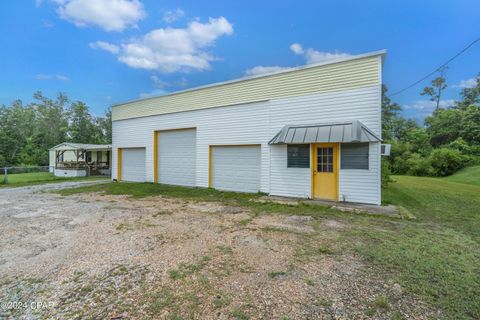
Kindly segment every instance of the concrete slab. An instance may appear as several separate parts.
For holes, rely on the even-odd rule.
[[[346,202],[339,202],[323,200],[319,200],[296,198],[291,197],[269,196],[264,196],[255,201],[262,202],[271,202],[289,205],[297,205],[301,203],[312,205],[326,206],[335,209],[346,212],[359,213],[363,213],[375,215],[379,215],[397,218],[405,218],[412,219],[416,218],[405,209],[394,205],[388,205],[382,206],[366,204]]]

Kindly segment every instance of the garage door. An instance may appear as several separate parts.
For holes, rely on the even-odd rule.
[[[122,155],[121,166],[121,180],[126,181],[138,182],[142,182],[146,181],[145,168],[145,148],[121,148]]]
[[[186,130],[180,130],[164,131],[158,132],[158,183],[189,186],[195,186],[196,168],[196,129],[188,129]]]
[[[258,192],[260,189],[260,179],[261,173],[260,169],[261,163],[261,150],[260,146],[213,146],[211,152],[212,160],[211,171],[211,186],[216,189],[225,190],[247,192]]]

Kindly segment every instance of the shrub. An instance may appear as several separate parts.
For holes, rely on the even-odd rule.
[[[410,154],[410,143],[403,143],[395,141],[392,141],[391,154],[388,158],[388,160],[390,163],[390,168],[393,174],[406,174],[408,170],[407,165],[405,161]]]
[[[433,174],[437,176],[445,176],[450,175],[454,173],[465,166],[469,159],[459,151],[455,149],[443,148],[439,148],[434,150],[433,150],[430,156],[430,162],[433,169]]]
[[[390,167],[388,161],[383,157],[382,156],[381,163],[382,167],[381,168],[381,185],[382,187],[386,187],[388,184],[389,183],[394,181],[391,178],[391,172]]]
[[[407,174],[417,176],[428,176],[433,175],[434,171],[429,160],[429,159],[422,157],[420,154],[414,153],[409,156],[405,162],[408,169],[407,170]]]
[[[459,138],[447,145],[448,148],[457,150],[461,152],[461,153],[465,155],[480,156],[480,145],[472,145],[467,143],[464,139],[460,138]]]

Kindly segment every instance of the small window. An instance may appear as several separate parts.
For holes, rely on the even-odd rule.
[[[341,169],[364,169],[369,170],[369,143],[353,143],[351,144],[341,144]]]
[[[302,144],[300,145],[287,145],[287,167],[292,168],[310,168],[310,146],[307,144]]]

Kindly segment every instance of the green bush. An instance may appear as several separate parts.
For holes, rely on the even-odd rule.
[[[433,150],[430,156],[430,162],[433,169],[433,174],[436,176],[446,176],[450,175],[454,173],[465,166],[469,162],[469,158],[461,153],[459,150],[446,148],[440,148]]]
[[[392,145],[391,149],[391,153],[388,159],[392,173],[397,174],[406,174],[408,170],[408,166],[407,165],[406,160],[409,156],[411,154],[410,149],[410,143],[403,143],[396,141],[392,141],[391,144]]]
[[[426,158],[417,153],[414,153],[409,156],[405,162],[408,169],[407,170],[407,174],[417,176],[430,176],[434,174],[434,171],[430,162],[429,159]]]
[[[382,156],[381,163],[382,167],[381,168],[381,185],[382,187],[386,187],[389,183],[393,181],[391,178],[391,172],[390,167],[388,161],[383,157]]]
[[[454,149],[459,151],[463,154],[465,155],[480,156],[480,145],[472,145],[468,143],[462,138],[459,138],[447,145],[448,149]]]

